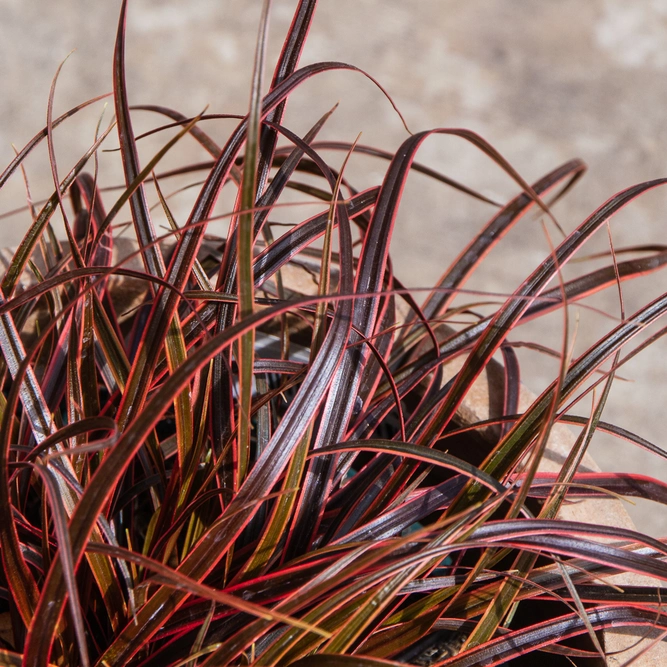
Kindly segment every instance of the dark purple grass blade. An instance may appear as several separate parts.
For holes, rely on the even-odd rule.
[[[100,399],[98,388],[95,335],[94,336],[97,295],[93,293],[87,293],[83,300],[83,310],[81,328],[80,367],[84,417],[98,415],[100,411]]]
[[[576,585],[577,592],[581,599],[586,602],[599,604],[606,603],[617,603],[641,606],[658,605],[662,604],[661,588],[653,586],[637,586],[623,585],[623,588],[599,584],[592,584],[588,585]],[[565,599],[570,595],[566,588],[557,592]]]
[[[314,654],[291,663],[291,667],[404,667],[404,663],[375,658],[366,657],[359,655]]]
[[[482,472],[475,466],[459,458],[441,451],[395,440],[370,439],[368,440],[350,440],[314,450],[309,454],[310,458],[330,455],[346,451],[353,451],[364,450],[380,452],[388,452],[398,456],[406,456],[420,461],[454,470],[478,481],[499,494],[503,494],[507,489],[491,477]]]
[[[492,521],[474,530],[470,536],[472,540],[488,542],[505,542],[509,544],[531,547],[565,555],[579,557],[603,564],[620,567],[622,571],[633,571],[650,575],[667,580],[667,563],[640,555],[606,544],[598,543],[578,537],[578,535],[594,536],[624,540],[647,545],[662,554],[667,554],[667,547],[659,541],[637,532],[615,526],[605,526],[562,520],[534,519],[530,521],[520,520]]]
[[[64,426],[56,431],[28,453],[24,460],[28,462],[33,460],[38,456],[45,454],[48,449],[70,438],[74,438],[83,434],[101,430],[116,433],[116,422],[112,418],[103,416],[97,416],[80,420]]]
[[[429,318],[435,317],[446,309],[455,294],[452,292],[439,290],[448,290],[460,287],[488,253],[512,227],[534,204],[534,198],[525,192],[517,196],[500,211],[474,239],[455,261],[436,284],[438,289],[429,296],[422,308],[425,316]],[[532,190],[541,197],[566,180],[565,190],[571,187],[583,174],[586,167],[580,160],[572,160],[554,170],[535,183]]]
[[[151,283],[168,290],[175,292],[180,299],[188,303],[184,293],[177,291],[175,287],[164,279],[147,274],[141,271],[121,268],[117,266],[105,267],[92,266],[83,268],[73,269],[65,273],[58,274],[41,282],[33,287],[27,289],[11,299],[0,304],[0,315],[6,314],[19,307],[32,301],[36,298],[57,287],[68,284],[68,282],[85,281],[91,278],[99,278],[93,285],[103,284],[104,280],[112,275],[124,276]]]
[[[667,457],[667,452],[644,438],[633,433],[628,430],[611,423],[600,421],[597,426],[597,430],[608,433],[626,441],[636,445],[663,458]],[[506,423],[510,423],[518,421],[524,415],[518,414],[513,415],[509,415],[504,418],[492,418],[487,420],[483,420],[470,425],[448,431],[439,440],[444,441],[448,438],[467,432],[474,430],[483,429],[490,426]],[[581,425],[585,426],[589,420],[587,417],[581,417],[576,415],[562,414],[558,416],[558,421],[569,424]]]
[[[106,213],[102,201],[101,193],[93,177],[85,173],[79,176],[72,185],[70,192],[71,199],[80,198],[85,202],[89,224],[87,229],[80,235],[86,244],[85,263],[100,266],[111,266],[113,247],[113,236],[110,229],[100,240],[98,247],[94,246],[90,237],[94,238],[106,217]]]
[[[0,463],[0,555],[2,559],[3,571],[10,584],[10,591],[24,625],[28,626],[38,604],[39,596],[39,590],[32,574],[29,569],[22,551],[16,525],[12,511],[12,503],[9,493],[9,448],[3,447]]]
[[[617,527],[560,520],[521,520],[491,521],[471,532],[467,539],[449,544],[445,544],[406,556],[373,575],[374,580],[386,578],[402,568],[456,551],[473,547],[490,546],[512,546],[518,548],[581,558],[607,567],[644,574],[662,579],[667,579],[667,564],[661,560],[643,553],[620,548],[586,539],[585,536],[593,536],[605,539],[621,540],[648,545],[663,557],[667,551],[665,545],[659,541],[634,531]]]
[[[324,234],[328,213],[322,213],[301,223],[279,238],[271,245],[264,249],[257,257],[254,264],[256,286],[259,287],[301,250]],[[346,206],[348,207],[348,216],[351,220],[369,210],[376,203],[379,188],[375,187],[354,196]]]
[[[371,339],[362,337],[358,344],[364,346],[371,354],[367,360],[358,390],[358,403],[362,405],[368,405],[385,375],[385,381],[390,383],[392,392],[397,398],[398,394],[393,377],[389,369],[389,358],[394,345],[393,329],[397,320],[396,304],[394,294],[383,295],[379,303],[374,328],[374,335]],[[386,284],[398,287],[399,283],[394,279],[391,259],[388,256],[385,274]],[[431,327],[427,324],[426,331],[431,338],[436,349],[437,339]],[[402,409],[399,402],[398,406],[401,423],[401,434],[405,430]],[[422,317],[422,312],[418,309],[414,311],[417,317]],[[407,302],[410,303],[409,296]]]
[[[374,520],[339,538],[335,543],[340,544],[370,540],[381,540],[398,534],[405,529],[420,521],[436,510],[448,505],[463,487],[466,481],[465,476],[459,475],[427,491],[423,494],[379,516]]]
[[[587,632],[586,625],[577,613],[536,624],[490,641],[485,644],[438,663],[438,667],[474,667],[478,665],[488,667],[505,663],[514,658],[536,650],[540,648]],[[624,627],[653,627],[667,629],[667,616],[654,610],[648,610],[627,605],[602,607],[587,610],[589,621],[595,630]]]
[[[623,496],[644,498],[663,504],[667,504],[667,484],[657,479],[643,475],[628,473],[577,473],[572,479],[566,494],[571,497],[609,497],[607,492]],[[529,492],[530,497],[541,498],[548,497],[554,484],[557,480],[557,475],[550,473],[537,473]]]
[[[616,277],[614,267],[609,266],[565,283],[564,287],[567,300],[571,303],[616,284]],[[651,257],[636,259],[618,263],[618,272],[621,282],[641,276],[663,268],[667,260],[667,253],[660,252]],[[456,351],[461,350],[473,343],[488,327],[493,317],[488,317],[460,332],[454,334],[440,344],[440,354],[448,355]],[[550,290],[546,290],[535,300],[521,317],[520,322],[527,322],[537,317],[562,307],[562,290],[558,287]],[[425,356],[415,362],[416,367],[424,362]]]
[[[498,349],[512,328],[529,307],[531,297],[537,297],[559,270],[586,241],[615,213],[644,192],[667,183],[667,179],[657,179],[627,189],[617,194],[594,213],[560,244],[555,253],[543,262],[494,316],[477,341],[465,365],[457,376],[448,396],[443,402],[420,436],[419,442],[423,444],[431,444],[445,428],[458,408],[469,388]]]
[[[258,198],[256,205],[259,209],[255,215],[254,227],[256,235],[265,228],[264,224],[272,210],[273,206],[289,183],[294,172],[298,167],[304,154],[308,152],[314,164],[318,169],[318,175],[322,175],[330,181],[335,175],[331,170],[327,169],[330,174],[323,174],[324,162],[311,147],[307,152],[306,146],[310,146],[317,135],[336,109],[337,105],[322,116],[304,136],[301,143],[297,142],[294,148],[282,163],[267,188]],[[267,119],[262,126],[275,131],[279,130],[289,138],[294,140],[296,136],[284,127],[271,123]],[[289,236],[293,229],[285,235]]]
[[[513,348],[507,345],[502,345],[501,350],[503,355],[504,367],[503,415],[517,414],[519,408],[520,386],[520,368],[517,355]],[[501,438],[507,433],[511,426],[509,423],[504,423],[501,427]]]
[[[300,0],[293,16],[291,25],[287,32],[283,46],[275,68],[270,88],[273,89],[284,80],[294,73],[301,57],[317,4],[317,0]],[[277,141],[277,133],[272,127],[264,125],[262,129],[259,147],[258,184],[257,192],[260,196],[264,189],[274,158]],[[287,100],[287,98],[268,114],[266,120],[272,123],[281,124]]]
[[[381,369],[381,373],[376,373],[374,368],[371,368],[366,377],[371,379],[367,379],[367,386],[360,386],[360,396],[365,397],[371,395],[383,376],[389,384],[394,400],[394,405],[398,415],[399,427],[398,437],[402,440],[407,441],[405,418],[398,389],[386,359],[388,355],[393,341],[390,334],[386,334],[381,337],[380,342],[383,348],[379,349],[371,340],[363,340],[363,344],[367,345],[373,355],[374,361]],[[393,313],[388,316],[393,320],[395,315]]]
[[[60,189],[60,180],[58,176],[57,164],[53,139],[53,105],[57,80],[64,64],[69,56],[67,56],[59,65],[53,78],[49,94],[47,109],[47,146],[53,182],[63,223],[70,247],[71,254],[77,266],[83,266],[83,258],[71,228],[63,200],[63,194]]]
[[[316,631],[312,626],[278,612],[273,612],[256,604],[245,600],[239,596],[234,596],[193,580],[181,574],[160,562],[135,552],[111,545],[90,543],[86,551],[111,556],[140,565],[156,575],[154,581],[146,581],[143,585],[147,586],[158,581],[162,584],[187,591],[192,594],[214,601],[251,614],[267,620],[279,620],[290,625],[311,631]]]
[[[307,375],[298,394],[272,440],[273,445],[264,452],[262,460],[271,462],[270,466],[256,464],[228,512],[235,512],[228,523],[223,519],[213,527],[226,537],[224,542],[204,538],[184,563],[184,573],[197,579],[194,571],[203,568],[207,571],[215,564],[208,550],[212,547],[218,559],[224,555],[225,544],[230,545],[257,508],[247,509],[248,503],[268,492],[291,454],[284,443],[296,444],[306,427],[304,415],[315,415],[345,347],[350,325],[351,299],[343,299],[340,304],[348,304],[347,308],[339,307],[321,353]],[[128,427],[115,447],[104,460],[83,496],[71,521],[72,548],[75,559],[80,560],[91,529],[99,512],[118,480],[162,413],[196,370],[200,368],[221,350],[230,345],[247,327],[256,326],[290,309],[287,305],[274,307],[258,313],[205,342],[164,383],[151,399],[146,407]],[[51,566],[33,622],[40,632],[30,634],[25,653],[34,665],[44,664],[49,653],[56,622],[62,609],[64,591],[61,565],[57,559]],[[134,625],[125,628],[139,644],[145,635],[154,633],[162,623],[162,614],[170,614],[183,598],[169,593],[163,598],[159,591],[139,613],[145,612],[155,622],[141,626],[142,634],[138,638],[134,633]],[[313,302],[317,299],[302,299],[303,303]],[[126,646],[121,652],[137,650]],[[157,606],[158,614],[150,610],[153,605]],[[281,446],[276,456],[277,442]],[[351,267],[351,257],[346,264]]]
[[[662,448],[620,426],[606,422],[600,421],[597,426],[597,430],[609,433],[619,438],[623,439],[659,456],[663,458],[667,457],[667,452]],[[585,418],[574,415],[563,415],[558,418],[565,423],[580,424],[585,424]]]
[[[51,415],[32,367],[28,368],[25,377],[20,376],[21,365],[26,359],[26,353],[10,312],[4,312],[0,317],[0,346],[9,372],[19,387],[20,398],[28,417],[29,423],[36,441],[40,442],[50,434],[53,426]],[[4,299],[0,304],[5,306]]]
[[[115,46],[113,75],[114,83],[114,98],[121,152],[126,185],[130,186],[140,172],[139,161],[130,117],[125,75],[125,40],[127,13],[127,0],[122,0]],[[164,262],[159,247],[154,243],[156,235],[145,196],[143,185],[140,183],[129,199],[134,226],[140,246],[146,248],[142,258],[148,272],[156,276],[163,276],[165,272]]]
[[[499,207],[501,204],[490,198],[466,186],[459,183],[453,179],[422,164],[415,162],[411,165],[411,169],[449,186],[473,198],[488,204]],[[375,147],[359,144],[355,150],[359,153],[381,158],[389,161],[393,159],[394,155],[390,152],[379,149]],[[345,142],[329,141],[319,141],[314,144],[314,148],[320,150],[328,149],[348,151],[351,145]]]
[[[616,274],[614,266],[608,266],[589,273],[565,283],[564,288],[566,297],[569,302],[594,294],[606,288],[616,284]],[[617,264],[619,280],[623,281],[646,275],[663,268],[667,262],[667,251],[660,251],[650,256],[623,261]],[[543,291],[540,301],[530,306],[522,318],[526,321],[540,315],[561,307],[562,299],[560,288]]]
[[[613,354],[629,340],[640,332],[650,323],[667,312],[667,295],[663,295],[646,306],[629,318],[571,364],[563,383],[561,394],[562,399],[568,397],[583,380],[606,359]],[[530,408],[515,425],[498,448],[493,452],[482,468],[497,477],[507,472],[520,453],[526,438],[530,438],[550,404],[555,385],[553,383],[533,404]]]
[[[180,125],[187,125],[191,123],[194,118],[189,118],[179,112],[164,106],[154,105],[132,105],[129,110],[139,110],[155,112],[166,116],[177,122],[171,124],[136,137],[136,139],[142,138],[162,129],[166,129],[170,127],[177,127]],[[222,148],[205,132],[200,127],[195,125],[190,128],[189,132],[212,157],[217,159],[222,152]],[[207,114],[201,116],[202,120],[210,118],[212,116]],[[210,168],[213,163],[206,163],[202,168]],[[241,116],[229,116],[227,117],[239,119],[244,118]],[[164,179],[164,174],[159,177]]]
[[[40,463],[34,466],[34,470],[39,474],[46,489],[51,510],[51,514],[58,543],[58,556],[62,563],[77,644],[82,667],[89,667],[90,663],[84,627],[84,622],[76,578],[74,561],[72,554],[67,523],[67,517],[61,495],[61,490],[53,478],[57,473]]]

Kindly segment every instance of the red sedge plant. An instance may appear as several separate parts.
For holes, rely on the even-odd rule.
[[[551,218],[550,207],[583,174],[584,164],[574,159],[529,185],[494,148],[473,132],[449,128],[410,134],[394,155],[359,144],[316,141],[328,113],[302,138],[281,123],[290,94],[307,80],[326,71],[357,68],[334,61],[298,66],[317,1],[299,0],[268,90],[261,83],[270,3],[264,2],[248,112],[222,147],[202,127],[221,115],[186,116],[158,105],[134,108],[161,117],[153,133],[175,127],[179,131],[146,165],[140,165],[126,88],[124,50],[127,3],[122,4],[113,64],[115,119],[63,180],[58,173],[52,137],[59,127],[96,98],[54,119],[50,95],[47,125],[24,147],[0,177],[0,185],[20,174],[24,160],[42,141],[47,144],[56,191],[38,209],[1,282],[0,519],[2,633],[0,664],[25,666],[340,665],[400,665],[595,664],[604,659],[600,631],[620,625],[667,631],[658,588],[607,585],[604,576],[631,571],[667,580],[666,546],[637,532],[557,519],[560,505],[580,496],[637,495],[665,503],[667,487],[657,480],[630,475],[580,474],[579,464],[596,430],[603,429],[664,456],[656,446],[600,420],[615,370],[665,330],[621,356],[622,347],[667,311],[667,294],[629,315],[576,360],[562,354],[560,376],[521,414],[518,407],[520,368],[510,335],[523,323],[665,265],[664,249],[618,262],[612,250],[608,266],[563,283],[559,271],[620,208],[666,180],[643,183],[618,193],[566,236],[491,316],[474,316],[475,304],[452,305],[467,279],[508,230],[531,210]],[[405,182],[412,169],[497,208],[489,221],[427,295],[406,289],[393,272],[388,249]],[[517,183],[520,194],[502,206],[415,161],[418,149],[433,134],[453,135],[474,145]],[[476,379],[492,366],[504,377],[496,391],[500,412],[482,423],[462,424],[459,409]],[[108,211],[96,168],[97,151],[117,133],[125,184]],[[559,474],[547,475],[536,471],[552,428],[560,420],[582,429]],[[188,220],[175,221],[162,188],[175,175],[205,175]],[[297,191],[320,209],[274,239],[271,218],[287,188]],[[359,192],[345,176],[345,160],[356,155],[373,156],[387,165],[381,184]],[[161,158],[187,135],[198,142],[211,160],[157,174]],[[227,238],[214,241],[205,234],[223,186],[238,192]],[[113,232],[127,203],[136,237],[134,249],[119,257]],[[567,410],[589,392],[592,381],[599,389],[590,419],[571,417]],[[159,237],[147,200],[153,193],[172,230]],[[304,292],[292,268],[310,270],[318,289]],[[62,215],[67,237],[59,242],[50,225]],[[135,281],[135,300],[128,306],[127,280]],[[346,156],[340,169],[322,155]]]

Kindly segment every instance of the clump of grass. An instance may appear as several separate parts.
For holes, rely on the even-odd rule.
[[[154,132],[175,126],[180,130],[146,165],[140,165],[126,90],[124,48],[127,4],[123,1],[114,58],[114,120],[64,180],[58,173],[52,134],[84,105],[53,119],[51,91],[47,124],[0,176],[0,185],[19,173],[23,161],[40,142],[47,142],[56,192],[32,213],[32,223],[2,279],[0,311],[0,546],[2,557],[2,664],[85,666],[275,665],[502,664],[538,650],[557,665],[584,662],[604,652],[596,632],[617,625],[667,629],[657,588],[605,585],[604,576],[631,571],[667,580],[664,543],[628,530],[556,519],[563,502],[580,496],[637,495],[665,503],[667,486],[639,476],[579,473],[579,465],[598,427],[660,453],[652,444],[600,421],[616,369],[664,331],[620,357],[622,348],[667,311],[667,294],[631,314],[577,359],[569,359],[565,343],[559,376],[525,411],[519,412],[519,366],[511,336],[518,325],[664,265],[664,249],[618,262],[612,248],[608,266],[563,283],[560,270],[621,207],[665,180],[643,183],[616,194],[561,241],[525,281],[488,316],[476,316],[475,302],[453,305],[467,279],[514,224],[530,210],[551,218],[550,207],[585,171],[580,160],[569,161],[530,186],[485,140],[470,131],[445,129],[409,134],[395,155],[355,143],[316,141],[328,113],[302,138],[282,125],[284,108],[297,86],[326,70],[355,68],[339,63],[298,64],[317,3],[300,0],[267,92],[261,80],[270,3],[264,3],[249,110],[222,147],[203,129],[217,114],[189,118],[165,107],[142,107],[162,116]],[[412,169],[497,207],[490,220],[427,295],[406,289],[393,272],[388,249],[403,188]],[[518,183],[520,193],[502,206],[415,161],[419,148],[434,133],[455,135],[477,147]],[[459,412],[476,380],[490,368],[503,379],[489,385],[500,410],[488,420],[464,424]],[[580,435],[558,474],[537,471],[552,428],[559,420],[580,425]],[[96,152],[117,134],[126,184],[113,201],[97,180]],[[287,188],[296,189],[319,210],[276,237],[271,223]],[[169,208],[169,179],[186,174],[205,177],[188,220],[175,220]],[[346,162],[363,153],[387,161],[383,182],[359,192],[345,176]],[[160,159],[189,134],[213,160],[159,173]],[[223,186],[238,192],[227,238],[214,241],[205,233]],[[128,204],[137,243],[122,256],[113,251],[124,205]],[[590,419],[571,417],[567,411],[592,390],[598,388]],[[147,201],[157,201],[172,230],[160,235]],[[67,237],[59,242],[50,226],[55,215],[63,218]],[[139,257],[144,269],[128,268]],[[465,312],[471,324],[456,324]]]

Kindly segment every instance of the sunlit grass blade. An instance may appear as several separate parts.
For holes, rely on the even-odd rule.
[[[616,271],[620,280],[624,281],[649,274],[663,268],[667,262],[667,252],[660,251],[650,256],[618,262],[616,269],[613,265],[589,273],[565,283],[564,287],[566,298],[571,302],[576,299],[582,299],[616,284]],[[561,306],[562,301],[559,287],[551,290],[545,290],[542,294],[540,301],[532,305],[526,312],[522,319],[527,320],[537,315],[546,313]]]
[[[261,124],[261,96],[265,55],[267,46],[269,12],[272,0],[265,0],[263,4],[254,63],[243,170],[240,203],[242,211],[239,217],[238,228],[238,274],[239,318],[245,318],[254,312],[253,249],[254,245],[254,217],[251,212],[257,199],[257,165]],[[234,476],[235,489],[242,484],[248,471],[250,455],[251,407],[255,336],[254,328],[241,337],[239,344],[239,402],[238,435]]]

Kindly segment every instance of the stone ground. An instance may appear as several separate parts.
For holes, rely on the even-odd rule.
[[[437,127],[467,127],[484,136],[531,182],[573,156],[589,164],[589,172],[554,212],[568,232],[616,191],[641,181],[666,175],[667,109],[667,0],[568,0],[504,2],[500,0],[321,0],[303,62],[340,60],[356,64],[377,78],[391,95],[413,131]],[[193,115],[209,105],[209,112],[245,113],[259,2],[133,0],[130,4],[127,49],[130,102],[162,104]],[[75,47],[59,79],[55,101],[56,113],[111,89],[111,59],[119,2],[1,0],[0,163],[6,164],[13,155],[11,144],[21,147],[44,124],[49,86],[59,62]],[[397,275],[410,287],[426,286],[436,279],[493,211],[416,174],[409,183],[392,244]],[[394,150],[407,136],[394,111],[372,83],[356,73],[329,73],[307,83],[291,100],[286,123],[301,133],[336,102],[341,102],[323,136],[351,141],[362,131],[362,142]],[[622,368],[604,417],[663,446],[667,396],[665,343],[660,342]],[[511,292],[549,252],[549,242],[538,218],[528,218],[509,235],[467,287],[499,293]],[[506,201],[518,189],[500,169],[459,138],[439,136],[426,141],[418,159],[487,194]],[[665,243],[667,191],[656,188],[618,215],[611,226],[614,247]],[[616,324],[620,315],[618,292],[611,290],[588,303],[610,315],[574,306],[569,314],[576,355]],[[655,457],[610,437],[597,436],[592,452],[603,469],[639,471],[667,480],[667,465]],[[62,175],[91,143],[101,109],[99,105],[56,132],[56,150]],[[628,315],[667,289],[667,275],[656,274],[622,287]],[[557,363],[531,350],[521,350],[525,382],[537,393],[557,374]],[[562,314],[517,331],[513,340],[533,340],[560,349],[563,326]],[[274,0],[269,62],[276,58],[296,0]],[[660,506],[643,504],[629,508],[639,527],[657,535],[667,534],[667,516]],[[50,177],[42,151],[27,163],[34,200],[50,194]],[[385,163],[357,158],[350,167],[351,178],[369,185],[380,181]],[[29,222],[25,214],[2,220],[0,245],[17,244]],[[23,183],[15,177],[0,194],[0,212],[15,208],[25,201]],[[167,163],[206,158],[189,141]],[[99,156],[104,178],[118,179],[114,153]],[[194,195],[188,190],[172,200],[180,221]],[[217,121],[206,128],[222,142],[232,127],[230,121]],[[136,112],[136,131],[155,125],[157,117]],[[591,252],[609,249],[606,233],[588,245]],[[566,267],[566,277],[596,263]],[[159,142],[144,142],[144,161]],[[557,242],[559,232],[547,225],[550,237]],[[584,415],[590,408],[590,397],[579,408]]]

